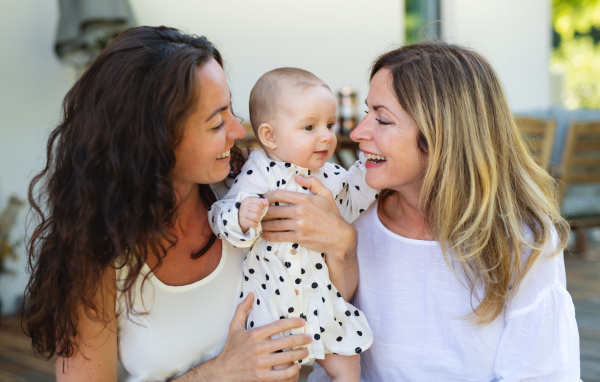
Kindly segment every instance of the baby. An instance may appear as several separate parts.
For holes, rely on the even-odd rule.
[[[225,198],[213,204],[209,210],[211,227],[217,236],[239,247],[251,247],[244,261],[244,279],[241,299],[251,291],[256,299],[247,321],[247,328],[261,326],[282,318],[301,317],[306,320],[306,326],[291,333],[309,333],[314,339],[308,347],[309,355],[302,363],[314,358],[324,368],[331,379],[340,381],[360,381],[359,354],[370,346],[373,340],[371,330],[363,314],[343,299],[330,280],[324,253],[312,251],[293,243],[268,242],[260,237],[261,227],[260,221],[266,212],[268,203],[261,195],[276,188],[305,193],[310,191],[296,183],[295,176],[314,176],[330,190],[343,217],[350,223],[377,198],[377,191],[368,187],[365,182],[364,157],[357,161],[348,172],[340,166],[327,162],[336,148],[334,126],[336,119],[336,101],[329,87],[312,73],[297,68],[279,68],[266,73],[257,81],[250,95],[250,119],[255,134],[263,150],[253,150]]]

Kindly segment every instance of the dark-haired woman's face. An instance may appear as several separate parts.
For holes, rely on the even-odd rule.
[[[175,150],[176,162],[172,175],[172,180],[175,188],[184,193],[195,184],[209,184],[221,181],[228,175],[230,168],[230,158],[229,151],[234,143],[234,139],[240,138],[245,135],[245,130],[233,115],[230,106],[230,92],[223,69],[213,58],[208,63],[197,69],[196,85],[200,92],[195,109],[185,123],[183,135],[181,141]]]

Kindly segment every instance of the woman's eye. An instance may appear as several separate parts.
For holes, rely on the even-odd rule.
[[[329,123],[328,122],[327,127],[329,130],[333,129],[334,125],[334,123]]]
[[[223,119],[220,124],[212,129],[213,130],[219,131],[217,130],[219,130],[224,126],[225,122]]]
[[[314,129],[313,125],[309,125],[304,128],[306,131],[312,131]]]
[[[388,121],[377,118],[375,118],[378,123],[382,125],[391,125],[392,123]]]

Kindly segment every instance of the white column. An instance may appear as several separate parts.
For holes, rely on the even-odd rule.
[[[441,0],[442,35],[444,40],[474,48],[489,60],[498,74],[505,88],[512,109],[517,112],[535,109],[544,109],[550,107],[551,103],[549,60],[551,48],[551,1],[547,0]]]

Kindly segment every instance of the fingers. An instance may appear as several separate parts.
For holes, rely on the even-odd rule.
[[[301,328],[305,325],[306,321],[301,318],[293,318],[281,319],[260,327],[250,330],[253,332],[260,338],[270,338],[274,335],[282,332],[297,328]],[[290,337],[296,337],[295,335]],[[275,349],[271,351],[278,350]]]
[[[249,313],[252,306],[253,300],[253,294],[249,293],[245,299],[238,305],[235,312],[230,324],[230,330],[229,328],[230,333],[235,331],[242,330],[246,330],[246,321]]]
[[[271,360],[277,366],[285,364],[290,364],[308,357],[309,351],[305,348],[300,348],[302,349],[290,350],[273,354]],[[278,369],[283,369],[282,367],[278,367]]]
[[[278,370],[274,370],[270,372],[270,373],[273,378],[272,380],[283,381],[293,380],[297,380],[297,374],[299,373],[301,366],[300,364],[293,364],[287,368]],[[291,378],[296,376],[296,379],[291,379]]]
[[[314,177],[310,177],[296,176],[295,178],[296,182],[302,186],[310,189],[313,193],[313,194],[333,199],[332,195],[330,190],[322,184],[319,180]]]
[[[265,240],[273,242],[289,242],[294,243],[302,241],[298,239],[298,233],[292,231],[282,232],[266,231],[261,232],[261,237]]]
[[[260,198],[253,197],[249,197],[244,199],[241,203],[238,214],[239,225],[245,233],[250,227],[255,228],[257,227],[262,217],[262,213],[264,208],[268,206],[267,200]]]
[[[268,201],[266,199],[254,197],[249,197],[244,199],[241,203],[240,208],[240,214],[245,213],[250,213],[260,215],[265,207],[268,205]]]
[[[296,335],[289,335],[268,341],[265,350],[273,353],[285,349],[290,349],[307,345],[313,340],[309,334],[298,334]],[[302,348],[291,351],[286,351],[282,353],[275,353],[276,355],[285,354],[287,358],[283,358],[277,361],[277,363],[293,362],[308,356],[308,350]],[[295,351],[302,351],[296,355]],[[292,353],[291,355],[287,353]]]
[[[268,218],[272,220],[267,220],[263,221],[263,231],[286,231],[290,230],[294,227],[293,223],[288,219],[277,220],[277,213],[273,213],[275,215]]]
[[[258,225],[260,221],[260,215],[255,214],[251,214],[243,216],[240,212],[239,220],[239,224],[245,234],[249,228],[256,228]]]
[[[272,204],[276,202],[290,204],[297,204],[302,201],[306,199],[308,195],[298,192],[289,191],[285,190],[281,190],[276,190],[270,191],[262,195],[267,199],[269,204]]]

